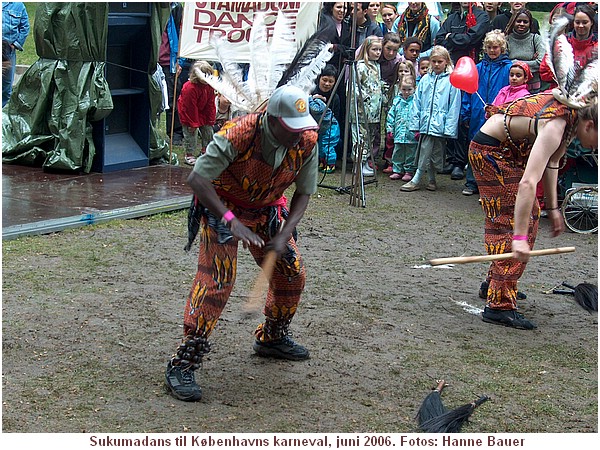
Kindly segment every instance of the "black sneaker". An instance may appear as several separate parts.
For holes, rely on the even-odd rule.
[[[278,358],[292,360],[304,360],[310,357],[309,352],[305,347],[295,342],[289,335],[285,335],[284,337],[270,342],[262,342],[258,340],[255,340],[253,348],[256,353],[261,356]]]
[[[195,380],[194,371],[190,369],[184,369],[179,366],[173,366],[171,361],[168,361],[165,377],[165,384],[170,394],[174,397],[179,400],[192,402],[200,400],[202,396],[201,388],[196,384]]]
[[[478,294],[480,298],[486,300],[487,298],[487,294],[489,286],[489,282],[485,281],[483,283],[482,281]],[[517,300],[523,300],[527,299],[527,295],[523,292],[519,291],[518,290],[516,296]]]
[[[460,180],[464,178],[465,176],[464,171],[460,168],[462,167],[455,166],[452,171],[451,174],[451,180]]]
[[[521,314],[516,312],[516,310],[497,310],[489,308],[486,306],[482,314],[482,320],[485,322],[521,329],[528,330],[536,329],[537,325],[527,319]]]

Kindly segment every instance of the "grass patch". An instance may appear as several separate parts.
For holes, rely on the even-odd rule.
[[[22,52],[17,50],[17,65],[30,65],[37,61],[39,57],[36,52],[34,34],[35,12],[39,3],[37,2],[25,2],[25,5],[29,19],[30,27],[30,31],[23,46],[24,50]]]

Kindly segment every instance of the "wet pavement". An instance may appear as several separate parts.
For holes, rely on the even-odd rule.
[[[42,168],[2,164],[2,223],[3,239],[10,239],[25,235],[41,234],[118,218],[132,218],[189,207],[191,192],[186,180],[191,168],[177,166],[159,165],[107,173],[71,174],[45,173]]]

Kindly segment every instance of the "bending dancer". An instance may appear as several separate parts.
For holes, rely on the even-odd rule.
[[[198,268],[184,311],[184,339],[177,352],[166,364],[166,387],[175,398],[185,401],[199,401],[202,394],[193,373],[199,367],[204,355],[210,351],[208,340],[231,294],[236,276],[238,241],[250,250],[257,264],[261,264],[267,252],[276,251],[277,258],[264,309],[265,320],[255,331],[254,351],[260,355],[295,360],[309,359],[309,351],[289,337],[288,328],[297,308],[305,282],[305,270],[293,234],[308,205],[309,197],[317,191],[318,156],[314,148],[317,141],[317,124],[309,114],[308,95],[295,86],[284,85],[272,93],[265,114],[249,114],[226,123],[198,159],[188,181],[202,210]],[[288,214],[284,192],[293,182],[296,187]]]
[[[485,244],[488,254],[515,252],[515,259],[492,262],[486,280],[481,286],[480,295],[487,298],[482,318],[486,322],[522,329],[533,329],[537,326],[517,311],[517,283],[523,272],[536,238],[540,213],[540,207],[535,195],[537,183],[543,178],[547,209],[553,236],[559,235],[564,229],[564,222],[559,210],[557,194],[557,174],[566,156],[566,148],[574,137],[579,138],[583,147],[591,148],[598,144],[597,74],[590,76],[595,67],[590,67],[578,89],[578,95],[572,96],[560,89],[527,97],[499,106],[489,106],[491,116],[474,137],[469,150],[469,158],[479,189],[485,216]]]

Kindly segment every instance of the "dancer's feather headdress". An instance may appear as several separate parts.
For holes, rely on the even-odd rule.
[[[597,51],[583,68],[575,59],[572,47],[565,34],[569,21],[568,17],[559,17],[553,23],[548,36],[548,63],[558,87],[552,91],[555,98],[562,103],[574,109],[578,109],[586,105],[591,93],[597,93],[598,74],[597,76],[598,65]]]
[[[274,27],[271,42],[268,42],[267,26],[264,13],[255,14],[250,36],[250,62],[247,79],[243,79],[242,69],[231,55],[231,44],[223,38],[214,38],[210,41],[215,50],[222,69],[219,76],[205,75],[203,79],[231,102],[234,108],[247,113],[255,111],[264,105],[276,88],[286,84],[293,85],[308,93],[314,88],[316,78],[332,55],[331,44],[316,34],[310,37],[302,48],[296,53],[295,28],[289,15],[280,9]]]

